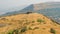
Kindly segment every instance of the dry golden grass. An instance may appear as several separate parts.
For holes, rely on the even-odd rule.
[[[59,25],[54,22],[53,22],[48,18],[47,17],[42,15],[43,14],[34,13],[30,13],[32,14],[21,14],[9,16],[3,17],[0,18],[0,34],[60,34],[60,25]],[[1,24],[2,24],[2,25],[1,26]],[[52,30],[51,31],[51,29],[52,29]]]

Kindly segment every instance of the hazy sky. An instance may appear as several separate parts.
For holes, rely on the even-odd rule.
[[[51,2],[56,1],[60,1],[60,0],[0,0],[0,13],[4,13],[5,12],[14,10],[21,9],[27,6],[28,5],[38,3],[45,2],[49,2],[53,1]]]

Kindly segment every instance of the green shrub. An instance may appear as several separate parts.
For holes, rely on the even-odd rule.
[[[27,27],[24,27],[21,29],[21,33],[25,32],[27,29]]]
[[[41,19],[37,19],[37,22],[41,22],[40,23],[45,21]]]
[[[8,34],[15,34],[13,33],[18,34],[19,30],[15,29],[17,30],[12,30],[8,31]]]
[[[14,34],[14,32],[15,31],[12,30],[8,31],[8,34]]]
[[[51,28],[50,31],[51,33],[55,34],[55,30]]]

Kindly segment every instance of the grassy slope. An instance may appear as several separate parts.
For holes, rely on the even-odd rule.
[[[14,33],[10,33],[14,31],[15,34],[53,34],[51,33],[56,34],[60,34],[60,25],[57,24],[53,22],[49,19],[41,14],[33,13],[31,14],[20,14],[16,15],[12,16],[14,15],[10,16],[2,17],[0,19],[0,34],[10,34],[8,33],[12,34]],[[50,30],[53,29],[52,31]],[[2,27],[1,25],[2,23]]]

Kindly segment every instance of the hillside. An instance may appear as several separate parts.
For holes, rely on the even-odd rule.
[[[60,34],[60,25],[50,19],[45,16],[41,14],[35,13],[32,13],[28,14],[22,14],[14,15],[3,17],[0,18],[0,34]]]
[[[21,10],[8,12],[2,15],[0,15],[1,16],[5,16],[18,14],[23,13],[30,12],[34,12],[42,14],[47,16],[51,18],[57,22],[60,23],[60,2],[48,2],[44,3],[32,4],[26,7]]]

